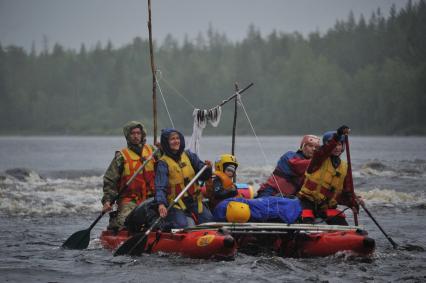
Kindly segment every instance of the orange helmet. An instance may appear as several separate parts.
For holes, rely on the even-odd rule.
[[[307,144],[311,144],[315,145],[319,147],[320,145],[320,138],[318,136],[312,135],[304,135],[302,139],[300,145],[300,149],[303,149],[304,145]]]

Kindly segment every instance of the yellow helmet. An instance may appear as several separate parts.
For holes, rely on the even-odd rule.
[[[247,222],[250,218],[251,215],[250,208],[247,203],[238,202],[234,201],[230,201],[227,206],[226,213],[226,218],[228,222],[237,223],[243,223]]]
[[[215,170],[217,171],[221,171],[223,172],[227,165],[234,165],[236,170],[237,166],[238,168],[238,163],[235,156],[230,154],[223,154],[216,159],[215,164]]]

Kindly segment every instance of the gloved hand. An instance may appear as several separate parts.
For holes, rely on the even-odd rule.
[[[211,169],[212,167],[212,162],[208,160],[206,160],[204,161],[205,165],[209,166],[207,167]]]
[[[348,135],[350,131],[349,127],[345,125],[343,125],[337,129],[337,133],[338,137],[340,137],[344,135]]]

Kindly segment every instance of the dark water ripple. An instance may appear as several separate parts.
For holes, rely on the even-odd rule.
[[[36,281],[47,282],[104,282],[108,281],[127,282],[149,282],[161,280],[171,282],[295,282],[383,282],[396,281],[425,282],[426,242],[419,234],[424,228],[415,219],[417,210],[398,217],[398,221],[405,224],[400,226],[395,224],[395,219],[384,211],[380,213],[375,212],[386,230],[402,248],[395,250],[365,215],[361,214],[360,221],[377,242],[377,251],[371,258],[361,258],[344,252],[324,258],[298,259],[277,257],[268,255],[254,256],[238,254],[235,260],[230,262],[188,259],[177,256],[163,255],[144,255],[140,257],[113,257],[110,251],[100,248],[99,241],[94,239],[106,224],[106,218],[92,232],[92,240],[88,249],[82,251],[64,250],[59,247],[65,239],[75,231],[86,228],[91,221],[85,217],[51,217],[47,218],[33,217],[0,217],[0,224],[4,232],[0,237],[3,247],[0,259],[0,270],[4,279],[10,282]]]

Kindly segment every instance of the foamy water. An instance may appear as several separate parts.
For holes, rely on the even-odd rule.
[[[20,172],[19,179],[12,175],[5,173],[0,181],[1,193],[0,213],[11,215],[59,215],[88,214],[98,212],[101,207],[100,200],[102,196],[102,176],[86,176],[69,179],[57,178],[43,178],[36,171],[21,169],[16,171]],[[386,186],[381,188],[367,183],[359,186],[357,192],[364,200],[367,205],[376,206],[408,208],[426,208],[426,195],[424,190],[409,191],[387,188]],[[238,182],[250,183],[256,191],[262,181],[267,179],[274,166],[264,166],[262,167],[242,167],[238,172]],[[398,171],[386,170],[379,170],[371,168],[366,164],[358,171],[354,171],[354,178],[361,180],[372,176],[384,178],[408,178],[404,173],[399,175]],[[414,174],[410,173],[410,178],[421,183],[424,177],[423,173]]]

